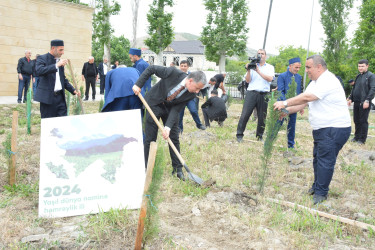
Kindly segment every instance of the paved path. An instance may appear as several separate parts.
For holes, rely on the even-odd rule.
[[[0,96],[0,105],[7,104],[17,104],[17,96]],[[100,101],[103,97],[104,99],[104,95],[99,95],[100,91],[99,87],[96,87],[96,96],[95,101]],[[90,91],[89,101],[93,101],[91,99],[91,93]],[[22,102],[20,105],[23,104]]]

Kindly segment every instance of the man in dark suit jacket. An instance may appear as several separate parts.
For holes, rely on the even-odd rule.
[[[158,83],[153,86],[145,95],[145,99],[157,118],[161,118],[165,126],[162,134],[164,139],[170,138],[179,152],[180,150],[178,121],[179,119],[179,114],[186,105],[188,101],[196,97],[196,93],[206,85],[206,75],[201,71],[192,72],[188,75],[185,73],[174,67],[164,67],[152,65],[147,68],[141,75],[133,87],[133,90],[136,95],[140,94],[141,89],[149,77],[154,74],[161,79]],[[145,132],[146,136],[144,144],[145,162],[147,167],[147,165],[150,143],[157,140],[158,127],[153,120],[148,111],[146,115]],[[184,180],[184,176],[182,172],[182,165],[177,156],[170,146],[169,149],[172,161],[173,170],[172,174],[177,173],[177,177],[182,180]]]
[[[98,69],[99,74],[100,78],[100,93],[101,95],[104,94],[105,86],[105,79],[107,74],[109,70],[107,63],[108,63],[108,59],[106,58],[104,58],[102,63],[99,64]]]
[[[204,117],[206,127],[210,127],[210,121],[214,120],[218,122],[219,126],[222,126],[224,121],[227,117],[225,102],[223,99],[218,97],[218,91],[216,90],[212,90],[211,93],[211,97],[201,106]]]
[[[67,59],[59,59],[64,53],[64,42],[61,40],[51,40],[51,48],[49,53],[39,56],[36,61],[36,74],[39,75],[40,79],[35,96],[35,101],[40,102],[40,106],[41,118],[46,118],[63,116],[67,116],[67,110],[65,98],[65,88],[74,95],[78,94],[80,97],[80,92],[74,89],[72,85],[67,80],[64,73],[64,67],[68,61]]]

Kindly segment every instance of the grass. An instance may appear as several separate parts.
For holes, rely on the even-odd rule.
[[[8,195],[13,196],[28,197],[32,195],[33,194],[37,194],[39,190],[38,191],[39,187],[38,183],[31,184],[25,184],[21,183],[19,184],[9,185],[5,185],[3,188],[5,189],[5,193]]]
[[[130,227],[136,223],[130,216],[130,212],[126,209],[111,209],[106,212],[101,211],[97,214],[88,216],[88,225],[86,229],[89,234],[93,236],[93,239],[97,241],[100,245],[104,244],[113,237],[113,234],[122,234],[127,231]]]
[[[213,209],[208,216],[218,216],[227,221],[240,221],[240,233],[223,236],[228,242],[242,233],[251,232],[247,234],[248,240],[239,243],[258,241],[264,242],[263,248],[271,247],[267,243],[269,237],[281,238],[288,248],[297,249],[310,249],[329,248],[339,241],[350,247],[359,247],[371,249],[375,243],[375,231],[364,232],[354,227],[318,217],[295,209],[290,209],[262,201],[262,197],[274,197],[306,206],[312,206],[311,197],[304,194],[313,180],[312,165],[312,137],[306,114],[297,116],[295,156],[305,159],[307,166],[296,169],[291,168],[287,159],[283,157],[286,145],[285,124],[281,130],[270,159],[268,172],[265,179],[263,196],[259,196],[257,189],[257,180],[261,170],[263,144],[255,141],[256,122],[248,121],[243,144],[237,143],[235,137],[238,120],[242,109],[242,101],[233,99],[228,112],[228,118],[224,123],[224,127],[219,127],[215,121],[207,131],[198,131],[189,113],[185,115],[184,133],[181,137],[181,154],[192,172],[205,180],[212,178],[217,184],[209,188],[202,188],[189,181],[182,182],[171,176],[171,162],[167,145],[159,137],[157,158],[149,193],[151,200],[148,204],[148,211],[144,236],[145,249],[185,249],[190,247],[175,239],[176,234],[184,235],[179,230],[178,225],[191,220],[191,206],[206,200],[208,193],[224,191],[238,191],[257,196],[259,202],[257,206],[247,206],[248,211],[234,204],[224,204],[227,210],[219,214]],[[19,110],[20,127],[18,133],[17,172],[18,179],[16,186],[8,186],[4,177],[0,178],[0,212],[3,212],[0,224],[0,248],[15,249],[35,249],[57,247],[66,247],[66,243],[60,241],[32,243],[25,244],[20,242],[24,227],[42,227],[48,229],[54,229],[54,219],[38,219],[37,215],[40,127],[39,104],[33,104],[32,126],[32,135],[26,135],[26,111],[23,105],[1,106],[2,118],[0,122],[0,136],[2,140],[0,174],[5,177],[7,156],[4,143],[11,130],[12,110]],[[375,151],[375,140],[370,137],[365,146],[359,146],[348,142],[340,153],[337,162],[326,205],[318,208],[324,211],[350,218],[356,213],[362,213],[366,216],[359,220],[374,225],[375,212],[373,206],[375,199],[375,175],[373,167],[368,159],[354,158],[350,154],[354,152]],[[81,247],[89,238],[92,242],[89,247],[93,249],[110,248],[115,249],[121,247],[125,249],[133,248],[139,210],[113,210],[88,216],[80,226],[85,233],[74,242],[76,248]],[[164,224],[176,214],[167,215],[165,204],[172,203],[176,199],[182,199],[184,203],[174,204],[176,209],[184,209],[185,219],[167,225],[174,228],[175,232],[166,231]],[[219,220],[215,217],[210,217],[209,223],[210,229],[199,233],[197,227],[186,224],[192,235],[197,235],[208,240],[209,231],[221,240],[216,228]],[[86,113],[98,113],[99,103],[93,102],[84,103]],[[345,206],[348,201],[358,204],[359,209],[353,209]],[[375,117],[372,112],[369,119],[370,125],[375,124]],[[369,135],[375,135],[375,129],[369,128]],[[69,221],[74,218],[65,218],[57,221]],[[271,230],[274,234],[269,235],[266,230]],[[202,218],[206,216],[202,210]]]
[[[160,140],[159,139],[157,152],[153,172],[152,181],[149,187],[147,196],[149,200],[147,208],[147,213],[143,238],[143,241],[149,241],[154,238],[158,235],[160,229],[159,227],[160,223],[159,219],[158,210],[157,208],[161,201],[162,201],[162,197],[159,192],[163,177],[164,170],[166,163],[167,151],[165,147],[161,146]]]

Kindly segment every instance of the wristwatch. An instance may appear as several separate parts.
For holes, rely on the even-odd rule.
[[[286,107],[284,108],[288,107],[287,101],[285,101],[287,100],[283,101],[283,105]]]

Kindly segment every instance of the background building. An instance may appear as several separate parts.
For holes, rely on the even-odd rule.
[[[174,41],[168,46],[164,49],[163,54],[163,66],[169,66],[171,62],[175,62],[178,67],[181,60],[187,60],[190,64],[189,71],[200,70],[218,70],[218,67],[215,62],[207,61],[204,54],[204,45],[198,40],[190,40],[186,41]],[[143,50],[142,53],[143,59],[152,65],[157,55],[153,51],[149,50]]]
[[[36,54],[44,54],[49,52],[50,45],[50,41],[54,39],[60,39],[64,40],[65,46],[65,54],[62,56],[71,60],[76,75],[80,76],[82,66],[88,59],[91,54],[92,20],[94,9],[90,7],[78,4],[57,0],[0,0],[0,7],[0,96],[12,96],[17,95],[18,85],[17,64],[19,58],[23,57],[26,49],[31,50],[33,60]]]

